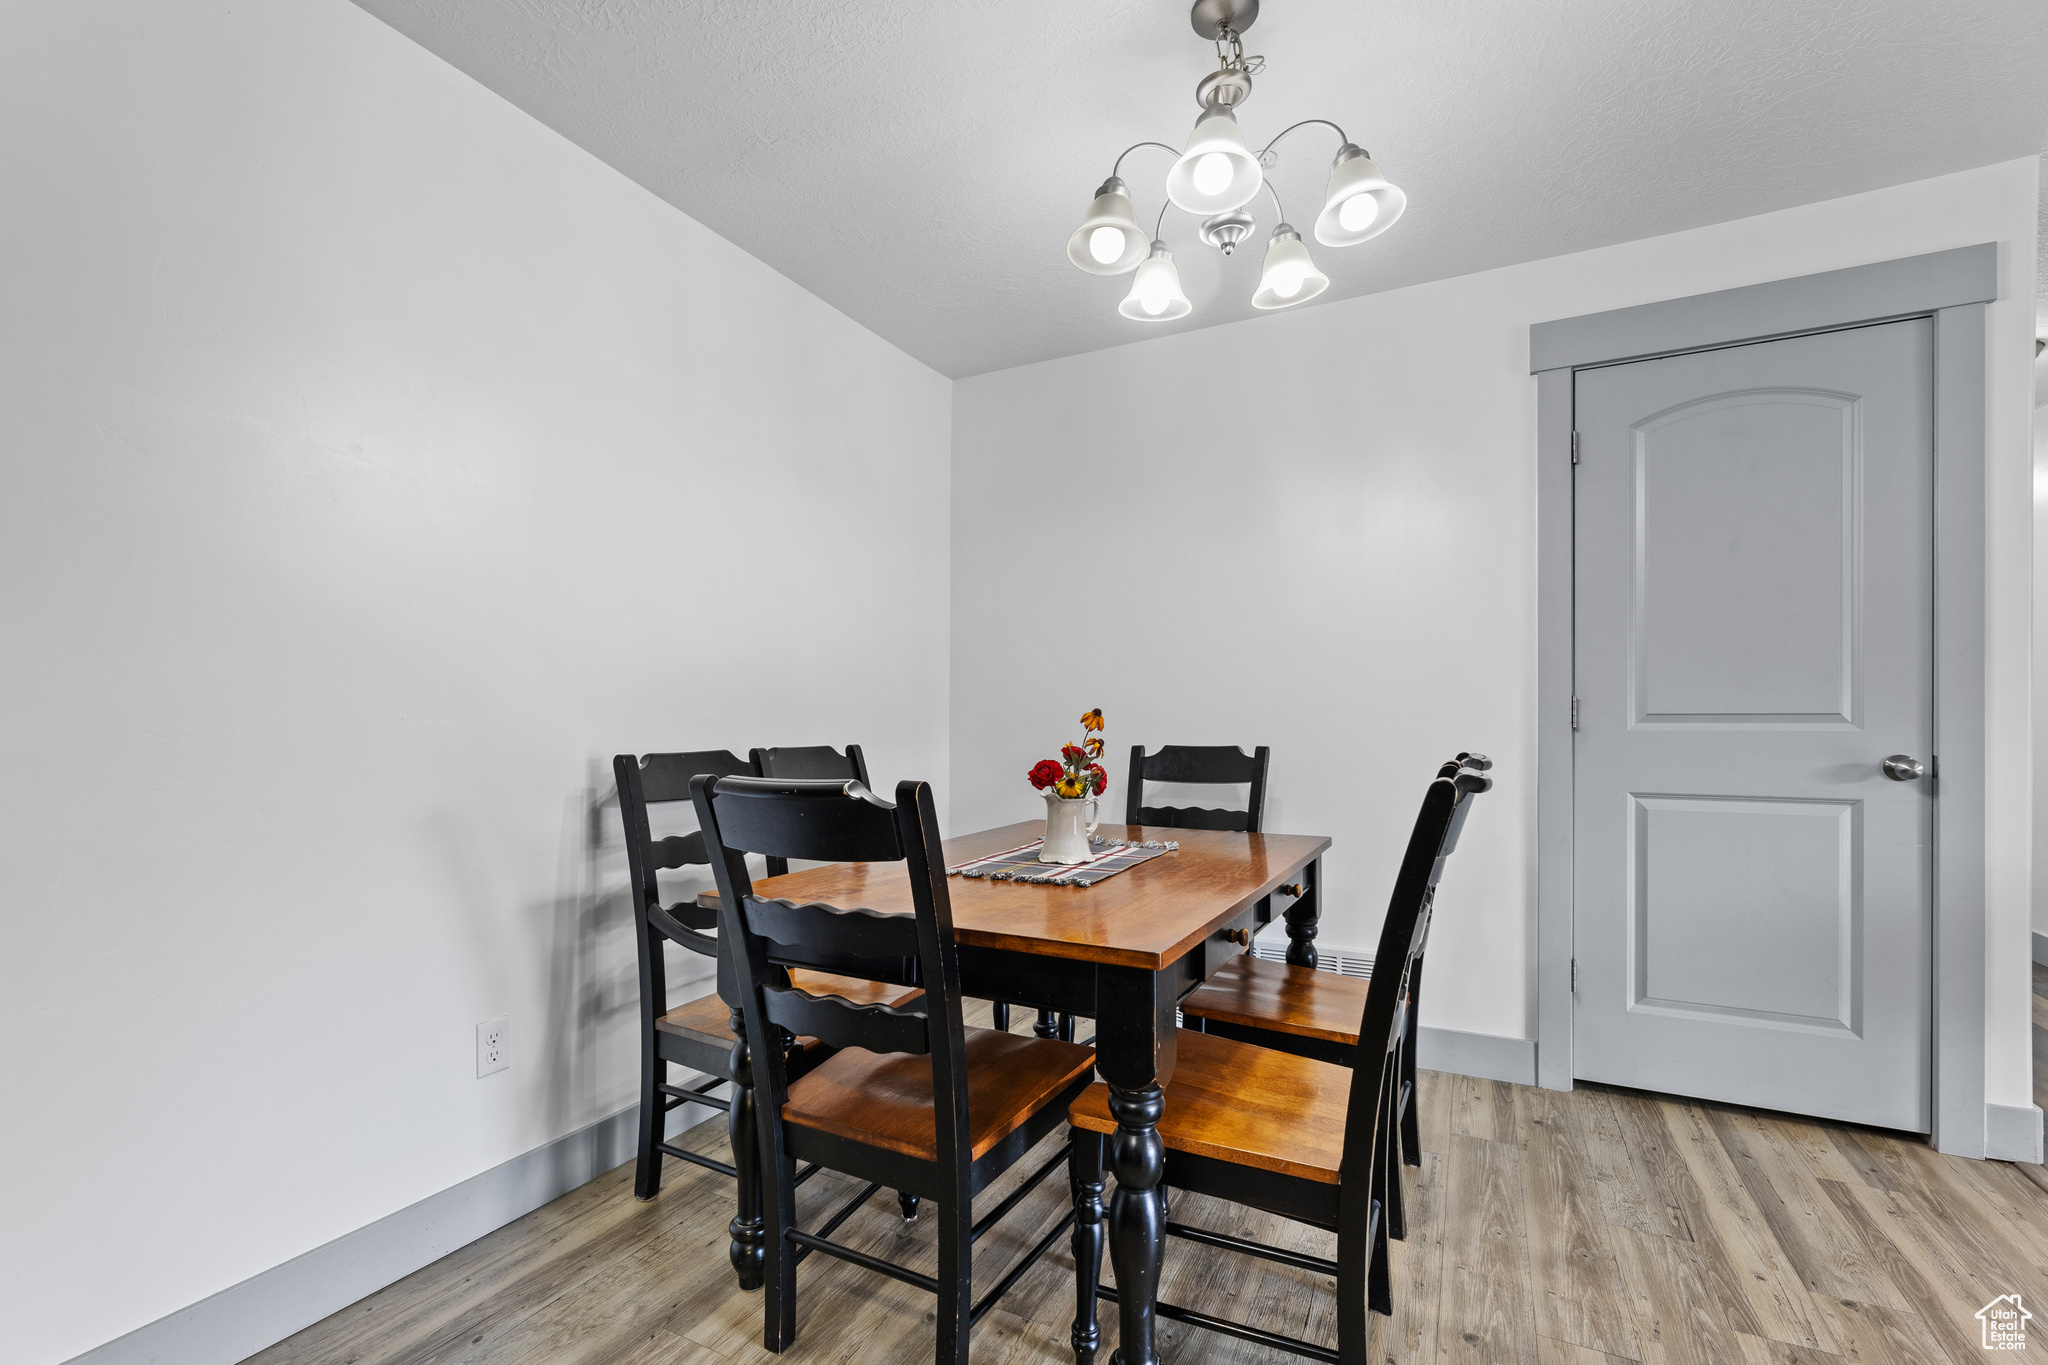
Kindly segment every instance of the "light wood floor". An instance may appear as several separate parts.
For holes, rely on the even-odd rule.
[[[1989,1357],[1980,1351],[1975,1311],[2004,1292],[2048,1305],[2048,1171],[1955,1159],[1891,1134],[1587,1085],[1567,1094],[1425,1072],[1422,1083],[1424,1166],[1410,1177],[1412,1230],[1394,1249],[1396,1315],[1374,1321],[1375,1361],[1534,1365],[1837,1365],[1970,1365],[1983,1359],[2048,1360],[2048,1308],[2039,1307],[2028,1353]],[[725,1178],[671,1161],[657,1201],[634,1201],[628,1164],[252,1358],[252,1365],[598,1365],[762,1365],[759,1295],[737,1291],[725,1258],[732,1185]],[[786,1361],[881,1365],[931,1360],[930,1298],[852,1266],[817,1255],[800,1272],[799,1339]],[[1162,1298],[1334,1345],[1334,1298],[1326,1280],[1176,1240],[1169,1244]],[[973,1358],[988,1365],[1067,1365],[1072,1263],[1062,1247],[1048,1255],[975,1330]],[[932,1222],[905,1227],[885,1191],[842,1228],[839,1239],[929,1272],[935,1259]],[[1064,1209],[1065,1181],[1053,1178],[977,1248],[976,1281],[991,1284]],[[1208,1199],[1177,1198],[1175,1217],[1334,1256],[1334,1238]],[[1299,1358],[1162,1322],[1162,1354],[1169,1365],[1279,1365]],[[858,1187],[822,1174],[803,1189],[798,1215],[811,1225]],[[2048,1097],[2048,971],[2035,968],[2036,1086]],[[696,1150],[724,1154],[723,1117],[685,1138]],[[1114,1307],[1103,1305],[1104,1364],[1116,1339]]]

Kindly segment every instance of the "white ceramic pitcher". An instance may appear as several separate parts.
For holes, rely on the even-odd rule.
[[[1043,794],[1047,804],[1047,813],[1044,843],[1038,858],[1039,862],[1071,865],[1086,862],[1091,855],[1089,838],[1097,828],[1097,797],[1063,799],[1055,791],[1047,790]]]

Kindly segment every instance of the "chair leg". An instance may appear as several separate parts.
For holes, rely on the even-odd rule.
[[[659,1192],[662,1156],[657,1147],[664,1134],[665,1122],[664,1098],[657,1086],[666,1078],[666,1063],[656,1055],[653,1039],[643,1038],[642,1057],[642,1077],[634,1190],[635,1198],[651,1201]]]
[[[1388,1236],[1397,1240],[1406,1240],[1405,1208],[1402,1167],[1398,1159],[1400,1139],[1393,1112],[1398,1106],[1398,1097],[1393,1088],[1396,1081],[1389,1084],[1383,1101],[1380,1125],[1380,1151],[1376,1160],[1376,1169],[1380,1174],[1381,1196],[1385,1209],[1385,1220]],[[1398,1067],[1393,1074],[1398,1077]]]
[[[740,1012],[733,1009],[730,1021],[737,1037],[731,1053],[730,1071],[733,1081],[728,1119],[729,1138],[736,1175],[736,1214],[730,1225],[729,1257],[742,1290],[758,1290],[763,1284],[765,1246],[760,1138],[750,1058]]]
[[[964,1179],[956,1183],[955,1194],[942,1205],[943,1215],[939,1228],[936,1276],[938,1283],[936,1365],[968,1365],[972,1302],[972,1265],[971,1202],[966,1195]]]
[[[1337,1286],[1338,1350],[1340,1365],[1365,1365],[1369,1360],[1370,1317],[1367,1305],[1369,1270],[1376,1227],[1347,1227],[1339,1234]]]
[[[1392,1303],[1389,1249],[1385,1212],[1377,1222],[1371,1249],[1371,1257],[1368,1275],[1368,1297],[1371,1311],[1391,1317]]]
[[[1051,1039],[1058,1037],[1059,1025],[1056,1013],[1049,1009],[1040,1009],[1037,1013],[1037,1019],[1033,1029],[1034,1035],[1040,1038]]]
[[[1005,1001],[997,1001],[992,1003],[993,1027],[998,1030],[1007,1032],[1011,1024],[1010,1012],[1011,1008],[1010,1003]]]
[[[1072,1043],[1075,1039],[1076,1019],[1074,1015],[1062,1012],[1059,1016],[1058,1025],[1058,1036],[1061,1041]]]
[[[900,1211],[905,1222],[915,1221],[919,1215],[920,1196],[907,1192],[899,1191],[897,1197]]]
[[[1071,1243],[1076,1271],[1076,1314],[1070,1334],[1077,1365],[1093,1365],[1100,1345],[1096,1292],[1105,1245],[1104,1168],[1104,1142],[1101,1134],[1073,1130],[1070,1152],[1070,1186],[1076,1217]]]
[[[766,1222],[765,1291],[763,1305],[763,1347],[777,1354],[794,1344],[796,1337],[797,1245],[787,1234],[794,1225],[794,1162],[778,1153],[772,1195],[766,1202],[769,1212]]]
[[[1419,1131],[1420,1094],[1417,1079],[1416,1051],[1419,1038],[1419,994],[1423,963],[1419,959],[1412,968],[1407,1007],[1406,1031],[1401,1046],[1402,1053],[1397,1075],[1408,1087],[1409,1103],[1400,1116],[1403,1163],[1412,1166],[1421,1166],[1421,1145]]]

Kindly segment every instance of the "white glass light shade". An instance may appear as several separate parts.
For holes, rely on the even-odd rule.
[[[1358,244],[1385,231],[1398,220],[1405,208],[1406,194],[1389,182],[1363,150],[1348,142],[1337,154],[1330,173],[1325,205],[1317,218],[1313,235],[1325,246],[1340,247]]]
[[[1191,213],[1205,216],[1238,208],[1253,199],[1264,181],[1260,164],[1248,150],[1231,109],[1217,105],[1206,105],[1180,158],[1168,172],[1166,183],[1168,196],[1175,205]]]
[[[1266,254],[1259,283],[1252,299],[1253,307],[1267,310],[1287,307],[1307,301],[1326,290],[1329,279],[1315,267],[1299,235],[1291,226],[1283,223],[1275,229]]]
[[[1069,239],[1067,254],[1073,264],[1087,273],[1106,276],[1125,273],[1137,267],[1147,257],[1148,239],[1135,220],[1132,202],[1123,181],[1113,176],[1100,187],[1082,224]]]
[[[1118,310],[1122,316],[1139,321],[1166,321],[1184,317],[1192,311],[1192,305],[1182,290],[1171,252],[1162,240],[1151,242],[1150,255],[1138,268],[1131,291],[1120,304]]]

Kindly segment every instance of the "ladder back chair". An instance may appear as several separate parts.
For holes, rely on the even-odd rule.
[[[1183,1016],[1198,1031],[1350,1067],[1357,1045],[1356,1028],[1368,994],[1367,981],[1317,969],[1260,959],[1246,953],[1232,959],[1180,1002]],[[1413,1103],[1416,1080],[1416,1045],[1424,959],[1418,950],[1411,967],[1398,1033],[1397,1059],[1400,1079],[1395,1108],[1398,1123],[1389,1133],[1406,1165],[1420,1166],[1419,1110]],[[1455,779],[1463,772],[1485,774],[1493,764],[1484,754],[1462,753],[1441,766],[1434,780]],[[1405,1237],[1405,1210],[1397,1183],[1387,1212],[1390,1237]]]
[[[1126,824],[1255,833],[1260,832],[1270,751],[1267,746],[1258,746],[1249,757],[1239,747],[1166,745],[1148,757],[1142,744],[1133,747],[1126,790]],[[1192,785],[1250,785],[1247,807],[1244,811],[1191,807],[1157,807],[1145,805],[1144,788],[1146,781]]]
[[[900,782],[893,807],[854,781],[705,776],[692,781],[703,830],[714,853],[722,929],[744,1001],[745,1026],[754,1052],[761,1156],[769,1190],[763,1344],[778,1353],[795,1341],[797,1266],[816,1250],[932,1292],[938,1299],[936,1360],[966,1365],[970,1328],[1063,1233],[1071,1212],[978,1302],[973,1300],[972,1245],[1068,1157],[1064,1147],[979,1221],[973,1217],[972,1198],[1064,1123],[1068,1106],[1092,1081],[1093,1051],[1073,1044],[963,1027],[958,960],[942,847],[929,785]],[[831,862],[905,862],[915,911],[911,916],[754,896],[744,857],[748,853]],[[884,1184],[933,1200],[939,1211],[937,1276],[924,1275],[829,1239]],[[849,963],[916,959],[925,991],[917,1000],[896,1007],[792,990],[777,959],[778,947]],[[811,1232],[796,1225],[795,1174],[798,1161],[810,1161],[870,1183]],[[792,1074],[784,1038],[806,1034],[840,1050],[800,1076]]]
[[[827,746],[756,748],[751,751],[755,776],[786,779],[851,779],[872,790],[862,748],[856,744],[848,744],[843,754]],[[785,875],[789,871],[787,859],[770,857],[767,861],[767,876]]]
[[[711,864],[701,830],[653,839],[649,807],[691,801],[690,780],[697,775],[751,775],[755,766],[726,750],[616,756],[613,761],[632,895],[640,988],[641,1096],[634,1191],[643,1201],[659,1194],[663,1156],[677,1158],[736,1178],[741,1210],[730,1252],[743,1289],[760,1288],[762,1269],[759,1247],[742,1235],[748,1209],[759,1226],[760,1184],[751,1090],[735,1086],[732,1101],[707,1093],[740,1078],[745,1058],[734,1059],[739,1037],[735,1012],[717,992],[670,1008],[664,943],[718,960],[715,913],[697,907],[693,896],[663,905],[658,880],[661,871]],[[726,1110],[734,1161],[729,1165],[665,1141],[666,1115],[687,1102]],[[894,1003],[916,996],[915,987],[888,988],[822,973],[797,973],[802,987]],[[668,1083],[670,1063],[705,1074],[712,1078],[688,1089]],[[806,1039],[790,1066],[799,1072],[821,1058],[817,1040]]]
[[[1492,784],[1483,773],[1457,770],[1432,782],[1408,844],[1384,921],[1373,972],[1355,1030],[1354,1061],[1349,1068],[1208,1033],[1182,1030],[1157,1132],[1164,1148],[1161,1187],[1207,1194],[1337,1233],[1338,1255],[1334,1261],[1174,1222],[1161,1206],[1154,1212],[1170,1236],[1321,1272],[1337,1279],[1338,1342],[1335,1349],[1161,1302],[1157,1315],[1336,1365],[1364,1365],[1369,1359],[1368,1312],[1392,1313],[1385,1208],[1401,1177],[1383,1133],[1394,1124],[1398,1045],[1410,975],[1426,944],[1434,887],[1475,795]],[[1073,1105],[1072,1174],[1078,1213],[1073,1242],[1077,1276],[1077,1313],[1072,1339],[1078,1362],[1091,1365],[1099,1343],[1095,1301],[1125,1292],[1155,1292],[1157,1285],[1101,1287],[1103,1147],[1117,1132],[1105,1085],[1095,1085]]]

